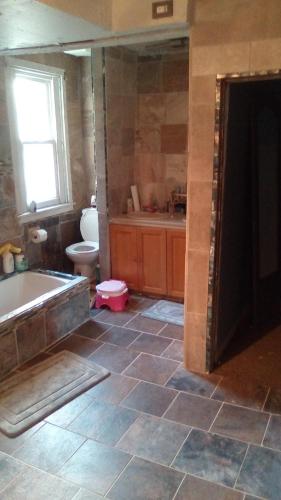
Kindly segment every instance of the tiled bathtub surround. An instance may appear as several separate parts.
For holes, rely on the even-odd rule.
[[[32,266],[38,266],[52,269],[69,271],[71,267],[64,253],[65,247],[72,243],[79,241],[80,237],[79,228],[79,221],[81,214],[81,209],[89,205],[90,195],[93,189],[94,175],[89,157],[91,153],[87,145],[90,141],[90,124],[85,123],[91,121],[91,107],[87,82],[87,74],[90,68],[85,64],[83,68],[83,86],[81,82],[81,63],[79,58],[61,53],[26,55],[21,58],[64,69],[66,73],[66,90],[70,153],[70,158],[74,205],[74,211],[60,216],[37,221],[36,225],[48,230],[48,241],[40,245],[28,244],[28,224],[20,225],[17,219],[13,167],[11,161],[11,150],[5,84],[4,57],[0,57],[0,245],[5,242],[10,241],[23,248]],[[2,274],[2,259],[0,259],[0,274]],[[84,148],[86,148],[86,160],[84,156]]]
[[[0,378],[6,375],[13,370],[38,354],[52,344],[62,338],[75,328],[81,325],[89,316],[89,298],[88,283],[86,279],[78,277],[65,286],[63,291],[54,296],[47,297],[43,302],[39,297],[37,305],[5,321],[1,322],[0,327]]]
[[[138,57],[137,91],[138,93],[135,150],[134,179],[140,190],[140,195],[142,203],[147,205],[155,200],[162,208],[168,199],[172,189],[178,186],[186,190],[187,154],[187,129],[188,107],[188,51],[184,50],[177,53]]]

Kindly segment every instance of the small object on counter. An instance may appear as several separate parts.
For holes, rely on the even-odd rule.
[[[132,197],[133,201],[134,210],[138,212],[139,210],[140,212],[140,205],[138,192],[137,187],[136,185],[132,185],[131,188]]]
[[[133,200],[132,198],[128,198],[127,201],[127,213],[132,213],[134,210],[133,204]]]
[[[28,262],[23,253],[21,253],[15,256],[15,267],[16,271],[21,272],[26,271],[28,268]]]

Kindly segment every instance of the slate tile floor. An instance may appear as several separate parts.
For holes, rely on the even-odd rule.
[[[246,353],[241,353],[243,370],[239,372],[239,354],[231,364],[238,369],[232,372],[229,362],[211,375],[202,376],[186,371],[183,366],[183,328],[141,317],[141,311],[152,304],[153,300],[134,296],[126,312],[117,314],[106,311],[94,312],[90,320],[47,352],[22,366],[20,371],[52,354],[66,348],[108,368],[112,372],[109,378],[72,401],[19,437],[10,439],[0,433],[0,500],[95,500],[103,498],[116,500],[228,500],[281,499],[281,383],[270,383],[270,376],[264,381],[256,378],[251,365],[247,373]],[[258,345],[258,354],[279,344],[272,332],[263,345]],[[279,368],[275,366],[264,372],[273,374]]]

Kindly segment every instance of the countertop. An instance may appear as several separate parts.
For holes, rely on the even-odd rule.
[[[185,230],[186,226],[186,217],[180,214],[176,214],[173,216],[167,213],[153,213],[145,212],[133,213],[131,214],[124,214],[113,216],[109,218],[109,222],[113,224],[124,224],[132,226],[164,227],[165,228],[177,229],[181,229]]]

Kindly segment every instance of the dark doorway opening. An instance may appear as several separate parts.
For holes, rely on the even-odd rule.
[[[221,122],[223,128],[222,135],[221,168],[218,192],[220,210],[217,222],[217,236],[215,262],[216,276],[215,284],[213,333],[214,343],[214,362],[218,362],[224,352],[224,358],[239,346],[241,349],[273,327],[281,323],[281,201],[281,77],[269,79],[225,79],[222,91],[222,104],[223,118]],[[233,338],[230,349],[225,349]]]

